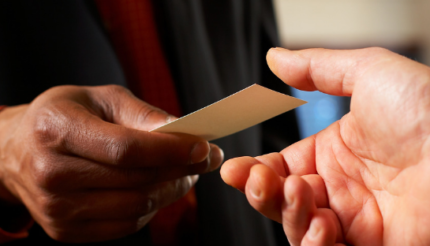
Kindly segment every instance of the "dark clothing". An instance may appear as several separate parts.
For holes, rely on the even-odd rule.
[[[160,35],[168,62],[174,78],[184,113],[188,113],[212,103],[254,83],[258,83],[288,94],[288,88],[271,73],[265,63],[265,56],[268,49],[278,44],[271,0],[153,0]],[[0,104],[13,105],[31,102],[34,98],[48,88],[62,84],[89,85],[117,84],[126,86],[126,81],[93,2],[80,0],[0,0]],[[201,176],[196,188],[198,203],[199,233],[198,245],[224,245],[229,246],[276,245],[274,224],[252,209],[243,194],[224,184],[218,171]],[[260,125],[216,141],[225,151],[226,159],[246,155],[254,156],[269,151],[278,151],[299,138],[294,113],[290,112]],[[144,230],[128,237],[100,244],[105,245],[150,245],[149,233]],[[46,245],[61,245],[47,237],[37,225],[30,232],[30,238],[6,244],[9,245],[28,245],[40,242]]]

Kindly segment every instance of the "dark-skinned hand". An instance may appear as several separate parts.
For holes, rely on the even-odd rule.
[[[7,108],[0,113],[0,201],[17,206],[24,205],[36,222],[54,239],[66,242],[84,242],[101,241],[118,238],[135,232],[149,222],[159,208],[166,206],[186,194],[198,179],[198,175],[218,168],[222,161],[223,153],[218,147],[200,138],[184,134],[168,134],[148,132],[174,118],[166,113],[137,99],[127,90],[118,86],[84,87],[68,86],[59,86],[44,92],[30,104]]]

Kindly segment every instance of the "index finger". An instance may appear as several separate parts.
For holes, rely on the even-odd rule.
[[[149,167],[194,164],[204,161],[208,156],[211,149],[209,143],[201,138],[185,134],[173,134],[155,133],[138,130],[107,122],[94,115],[89,112],[81,105],[71,102],[63,102],[60,106],[67,109],[53,113],[48,110],[44,112],[38,112],[40,116],[36,132],[38,139],[43,145],[60,152],[72,154],[78,156],[101,163],[122,167]],[[219,148],[212,148],[213,151],[220,152]]]
[[[240,157],[231,159],[226,161],[221,168],[221,176],[225,183],[239,190],[243,191],[246,183],[250,175],[250,171],[253,166],[260,164],[268,166],[278,175],[282,177],[286,177],[291,174],[301,176],[313,174],[317,174],[315,158],[315,136],[311,136],[287,147],[279,153],[274,153],[268,154],[254,158],[252,157]]]

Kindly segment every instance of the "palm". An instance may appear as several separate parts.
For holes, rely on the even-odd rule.
[[[424,112],[430,112],[430,99],[426,94],[430,89],[427,77],[420,76],[416,69],[410,69],[407,74],[399,72],[406,68],[390,64],[392,61],[379,62],[363,73],[354,83],[355,84],[350,113],[326,130],[316,135],[316,164],[318,172],[325,182],[330,205],[337,215],[343,228],[346,241],[354,243],[366,238],[373,241],[372,237],[382,238],[384,243],[389,245],[410,243],[420,241],[426,244],[430,243],[430,235],[423,230],[430,222],[430,216],[423,217],[430,206],[430,184],[427,174],[430,167],[429,159],[430,155],[429,146],[425,144],[429,136],[430,118]],[[408,98],[407,102],[401,98]]]
[[[430,233],[426,233],[430,223],[430,195],[430,180],[426,176],[430,169],[430,128],[430,75],[428,67],[381,49],[368,49],[353,51],[307,50],[295,52],[279,50],[268,54],[269,67],[284,81],[297,88],[307,90],[319,90],[332,95],[352,96],[350,112],[326,129],[285,149],[281,152],[254,158],[244,157],[231,160],[224,165],[221,174],[227,183],[245,192],[251,205],[267,217],[283,223],[285,232],[293,245],[341,242],[356,245],[389,245],[430,244]],[[313,221],[318,217],[320,241],[310,236]],[[259,187],[258,196],[251,194],[254,187]],[[281,176],[278,182],[276,176]]]

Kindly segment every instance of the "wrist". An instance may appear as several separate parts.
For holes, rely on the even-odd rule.
[[[7,166],[13,161],[11,157],[14,151],[14,136],[16,131],[19,127],[19,124],[28,106],[23,104],[22,106],[18,106],[10,107],[0,106],[0,173],[0,203],[3,201],[9,204],[21,204],[20,200],[13,191],[10,182],[8,186],[7,177],[8,179],[7,170]]]
[[[0,241],[3,242],[9,241],[15,239],[26,237],[28,233],[27,230],[33,225],[33,220],[30,214],[24,205],[20,201],[18,198],[11,193],[5,184],[4,179],[5,174],[4,165],[8,160],[8,151],[5,147],[9,145],[10,143],[11,136],[14,131],[13,129],[17,127],[16,120],[17,116],[22,115],[23,106],[13,107],[0,106],[0,219]]]

